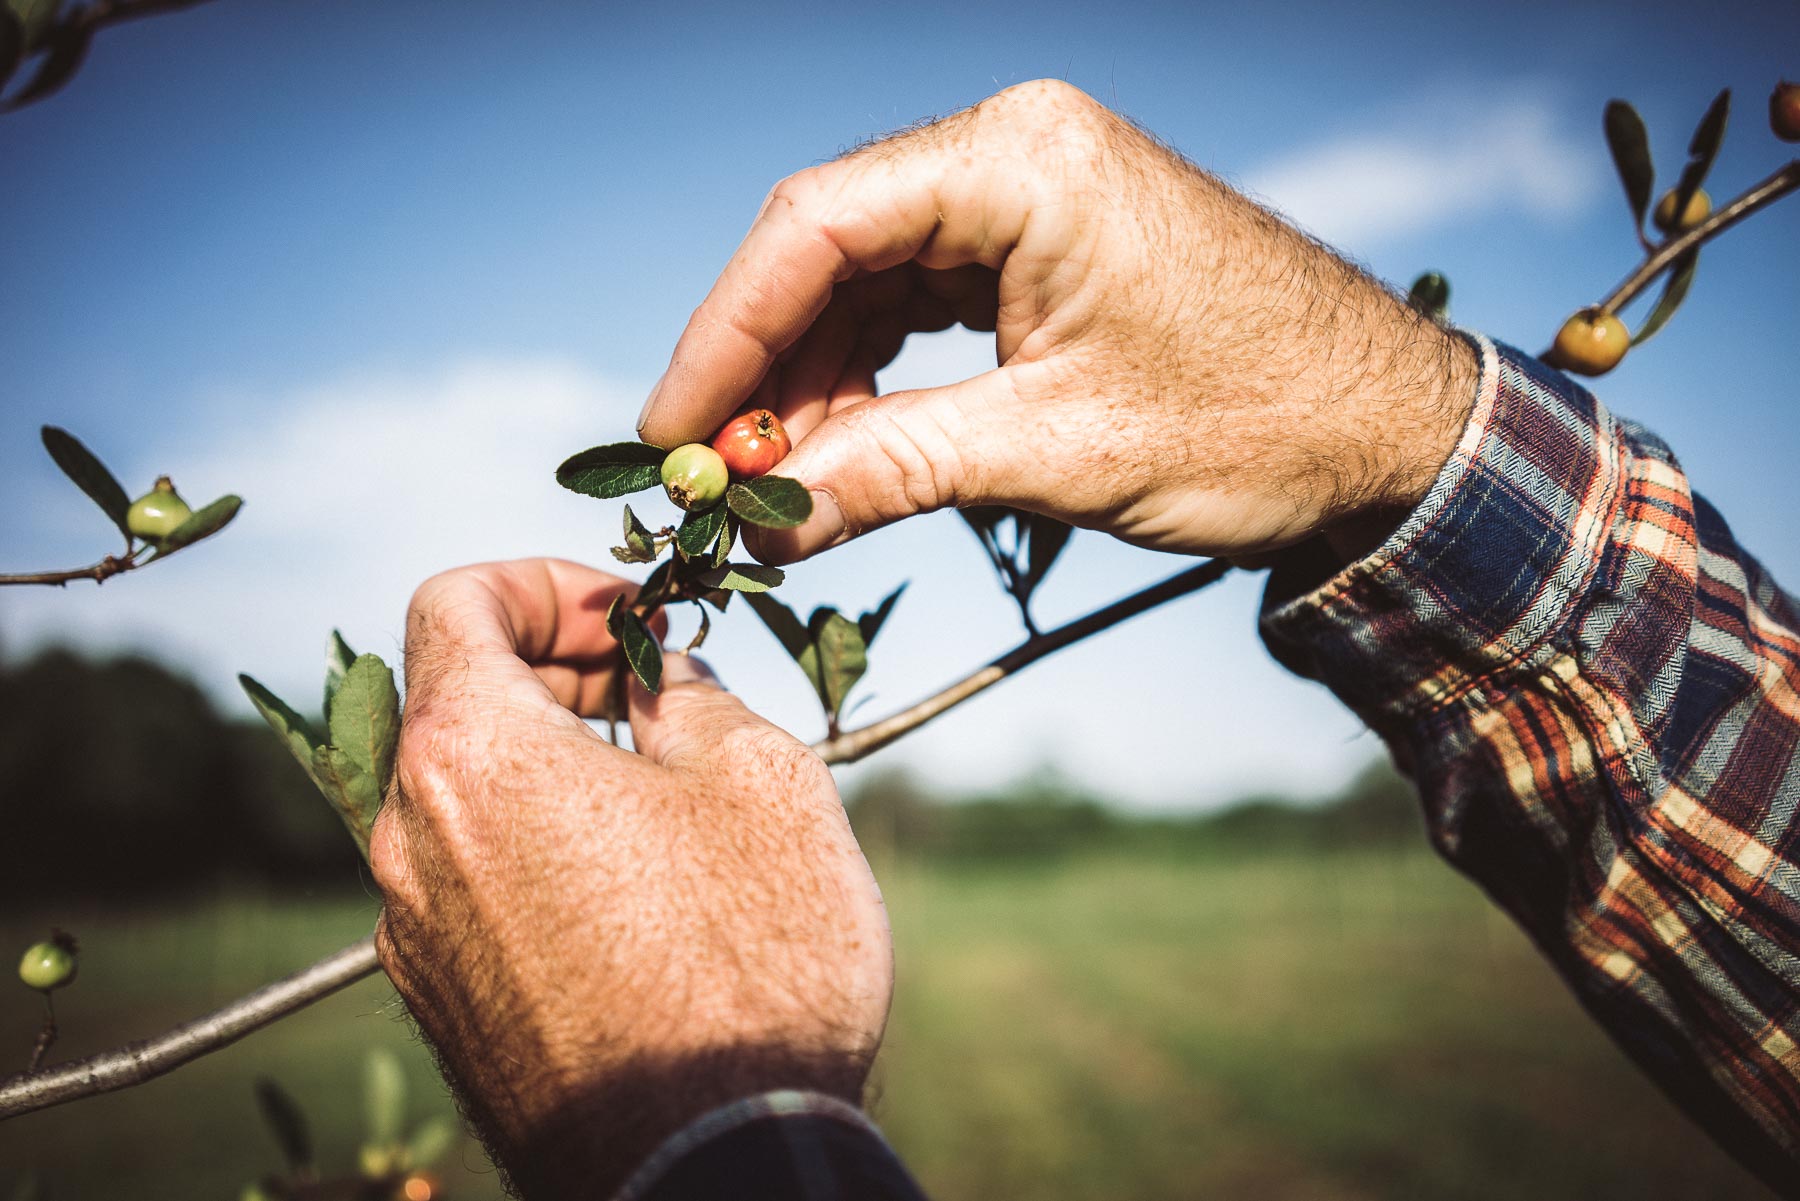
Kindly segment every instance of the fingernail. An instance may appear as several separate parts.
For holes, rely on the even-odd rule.
[[[691,654],[673,653],[664,657],[662,684],[663,688],[685,685],[700,685],[728,691],[707,663]]]
[[[657,402],[658,396],[662,388],[664,377],[660,377],[651,390],[638,416],[635,428],[640,434],[653,408]]]

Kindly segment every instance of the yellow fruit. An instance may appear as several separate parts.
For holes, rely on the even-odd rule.
[[[1681,213],[1679,223],[1676,218],[1677,191],[1672,189],[1663,195],[1654,212],[1653,219],[1657,228],[1666,233],[1684,232],[1700,224],[1711,214],[1712,208],[1710,198],[1704,189],[1696,190]]]
[[[158,478],[152,490],[132,503],[127,513],[127,527],[133,535],[148,542],[159,543],[171,534],[192,516],[191,509],[175,490],[168,476]]]
[[[1557,334],[1550,358],[1553,365],[1567,371],[1590,376],[1599,376],[1609,371],[1621,361],[1630,345],[1629,331],[1618,316],[1587,309],[1578,312],[1567,319]]]

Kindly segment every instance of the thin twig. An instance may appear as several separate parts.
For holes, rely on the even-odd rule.
[[[194,1059],[232,1043],[243,1036],[370,975],[379,969],[372,934],[292,975],[271,983],[213,1012],[154,1037],[40,1071],[0,1079],[0,1119],[144,1083]]]
[[[1168,601],[1196,591],[1217,581],[1231,570],[1230,562],[1215,558],[1044,634],[1032,636],[1013,650],[929,698],[887,718],[816,743],[812,748],[829,764],[852,763],[878,750],[1045,656]]]
[[[164,1034],[42,1071],[0,1079],[0,1120],[78,1099],[143,1083],[309,1005],[379,970],[372,934],[305,969]],[[1041,658],[1157,606],[1213,584],[1232,568],[1223,559],[1205,562],[1026,642],[937,694],[887,718],[819,742],[812,748],[829,764],[851,763],[885,746]]]
[[[97,563],[86,567],[58,571],[0,574],[0,586],[17,585],[42,585],[63,586],[71,582],[90,579],[99,584],[114,576],[141,566],[133,557],[109,555]]]
[[[1696,247],[1757,211],[1800,187],[1800,158],[1787,164],[1694,227],[1656,247],[1649,257],[1596,306],[1600,313],[1610,315],[1632,301],[1689,249]]]
[[[42,1063],[43,1059],[58,1037],[58,1030],[54,1011],[53,994],[48,990],[44,993],[46,1008],[45,1020],[35,1040],[32,1053],[26,1069],[27,1073],[36,1072]]]

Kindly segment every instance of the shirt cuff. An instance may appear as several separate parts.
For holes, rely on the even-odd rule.
[[[1422,502],[1378,550],[1296,597],[1283,595],[1281,572],[1271,578],[1260,623],[1264,640],[1275,657],[1297,673],[1322,681],[1375,726],[1428,714],[1499,674],[1534,667],[1566,626],[1591,583],[1624,491],[1626,455],[1619,424],[1588,392],[1528,355],[1477,335],[1481,366],[1475,404],[1460,440]]]
[[[886,1141],[877,1127],[859,1108],[831,1095],[794,1090],[780,1090],[741,1099],[705,1113],[665,1140],[626,1181],[613,1201],[638,1201],[649,1196],[673,1167],[701,1147],[751,1123],[772,1118],[806,1117],[831,1119],[863,1131],[887,1149]]]

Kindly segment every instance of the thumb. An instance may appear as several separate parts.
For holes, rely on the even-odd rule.
[[[767,732],[789,737],[725,690],[706,663],[688,654],[672,653],[665,656],[660,692],[652,695],[633,676],[629,696],[629,719],[635,751],[658,764],[676,771],[730,767],[717,760],[745,735]]]
[[[779,473],[801,482],[812,493],[813,513],[805,523],[792,529],[759,528],[747,532],[751,550],[766,563],[784,563],[808,557],[902,518],[951,506],[985,502],[993,482],[1008,475],[1007,462],[1019,453],[1014,384],[1009,370],[1000,368],[955,384],[932,389],[891,393],[842,409],[807,433],[778,467]]]

